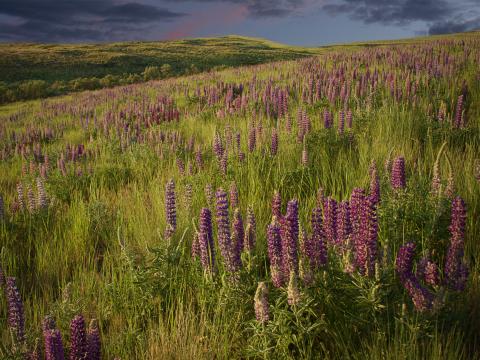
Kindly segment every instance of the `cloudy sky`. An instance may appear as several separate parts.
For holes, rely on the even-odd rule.
[[[161,40],[187,37],[214,36],[233,34],[260,37],[294,45],[315,45],[376,39],[391,39],[426,34],[439,34],[480,29],[480,0],[0,0],[0,42],[93,42],[135,40]]]

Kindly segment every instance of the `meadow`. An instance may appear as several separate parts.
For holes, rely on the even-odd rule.
[[[0,358],[5,359],[259,359],[480,359],[480,262],[480,33],[473,33],[398,42],[325,48],[318,54],[299,59],[204,72],[199,74],[0,106]]]

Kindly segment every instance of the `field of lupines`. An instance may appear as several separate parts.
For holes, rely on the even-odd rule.
[[[34,102],[14,104],[0,108],[0,351],[1,359],[213,359],[242,358],[267,359],[310,358],[343,359],[480,359],[480,262],[480,33],[474,33],[407,43],[335,50],[313,58],[209,73]]]

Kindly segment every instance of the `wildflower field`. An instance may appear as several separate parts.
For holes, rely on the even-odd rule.
[[[0,106],[0,359],[9,359],[413,359],[480,359],[480,32],[459,35],[327,49],[314,57],[250,66]]]

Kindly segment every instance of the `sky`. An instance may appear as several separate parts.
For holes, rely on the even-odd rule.
[[[370,40],[394,39],[433,34],[442,34],[480,29],[480,0],[0,0],[0,42],[24,42],[69,43],[125,41],[154,41],[196,37],[220,36],[233,34],[265,38],[290,45],[312,46]]]

